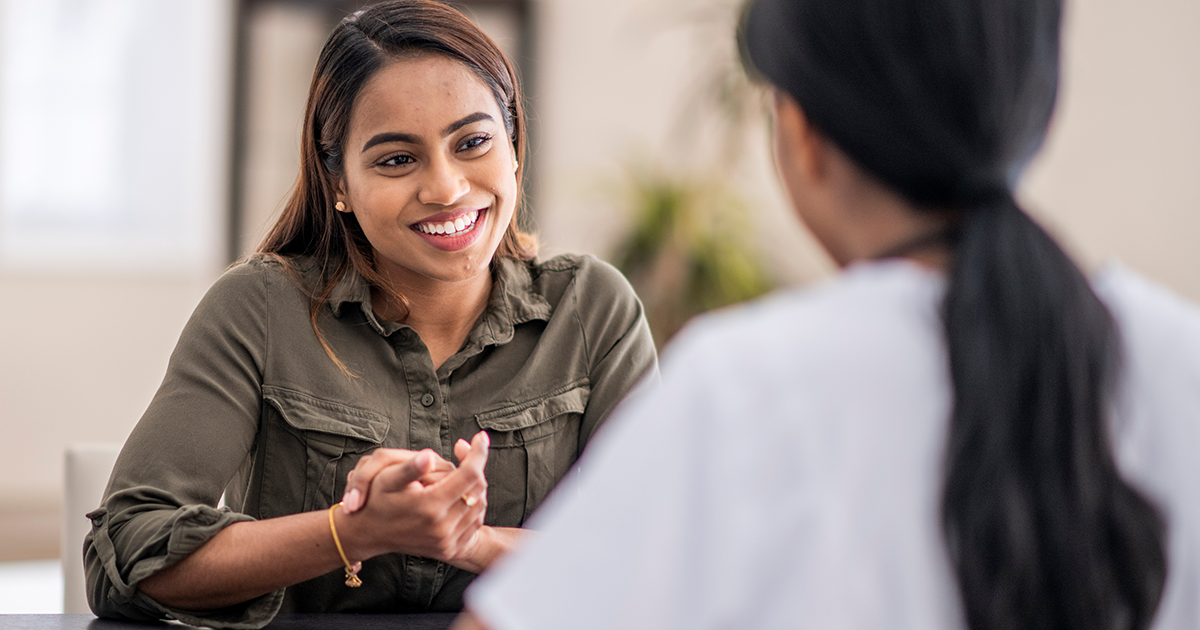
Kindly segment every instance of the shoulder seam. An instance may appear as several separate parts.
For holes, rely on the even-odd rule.
[[[573,313],[583,341],[584,358],[589,375],[592,367],[592,357],[593,353],[589,341],[587,331],[582,318],[578,287],[577,276],[573,273],[567,288],[569,292],[573,305]]]
[[[548,271],[559,271],[578,270],[583,264],[587,257],[575,254],[561,254],[543,261],[539,261],[535,265],[539,270]]]

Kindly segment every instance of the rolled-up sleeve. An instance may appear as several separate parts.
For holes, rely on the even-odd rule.
[[[163,606],[136,589],[140,581],[182,560],[230,524],[253,518],[218,506],[222,493],[240,468],[249,464],[256,437],[261,405],[262,369],[268,349],[268,283],[260,263],[240,265],[226,272],[209,291],[189,320],[173,353],[162,385],[124,446],[113,471],[102,507],[88,515],[94,527],[85,542],[84,555],[89,603],[98,616],[145,620],[171,618],[193,624],[231,628],[257,628],[268,623],[282,603],[283,590],[234,606],[214,611],[186,611]]]

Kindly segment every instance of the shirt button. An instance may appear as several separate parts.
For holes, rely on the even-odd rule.
[[[430,407],[435,402],[434,396],[430,393],[425,393],[421,398],[422,405],[426,407]]]

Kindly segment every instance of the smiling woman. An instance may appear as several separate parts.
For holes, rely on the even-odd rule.
[[[537,260],[533,238],[516,230],[525,131],[515,73],[496,45],[460,14],[432,0],[398,0],[374,6],[345,19],[332,33],[318,60],[306,111],[299,179],[285,210],[255,255],[228,270],[202,301],[180,339],[162,386],[122,451],[85,548],[89,601],[98,616],[179,620],[212,627],[260,627],[278,612],[459,611],[465,585],[520,538],[522,524],[568,470],[609,412],[640,378],[657,370],[653,344],[638,300],[618,272],[593,258],[574,256]]]
[[[378,252],[377,267],[392,283],[412,287],[441,282],[469,291],[487,286],[487,265],[512,221],[517,196],[515,155],[502,123],[498,105],[485,84],[463,64],[441,55],[425,54],[395,61],[379,72],[362,90],[353,111],[346,143],[354,152],[354,158],[347,161],[337,195],[344,212],[354,213],[363,232]]]

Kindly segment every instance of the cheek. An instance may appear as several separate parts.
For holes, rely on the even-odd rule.
[[[389,231],[386,226],[381,224],[379,216],[373,213],[367,212],[355,212],[355,216],[357,220],[359,228],[366,240],[372,250],[378,251],[382,249],[387,249],[387,243],[391,240],[388,236]]]
[[[780,139],[777,135],[775,145],[777,171],[786,193],[793,214],[819,241],[824,241],[827,230],[823,218],[817,208],[821,204],[815,203],[809,188],[811,183],[806,181],[797,162],[796,148]]]
[[[502,220],[513,216],[517,199],[519,195],[519,187],[513,172],[503,172],[493,173],[488,188],[495,198],[498,212]]]
[[[411,192],[398,185],[396,181],[390,180],[377,181],[370,180],[357,182],[350,181],[347,200],[363,234],[374,249],[385,249],[396,240],[397,232],[406,229],[404,208],[405,204],[403,200],[411,196]]]
[[[784,187],[789,200],[795,211],[799,211],[804,188],[800,183],[795,161],[794,149],[782,138],[777,129],[774,141],[774,149],[777,175]]]
[[[386,223],[386,214],[385,207],[380,206],[377,195],[361,193],[350,197],[354,215],[365,234],[371,239]]]
[[[519,188],[516,182],[515,178],[510,178],[501,183],[500,191],[498,195],[502,200],[507,210],[511,212],[515,206],[519,193]]]

